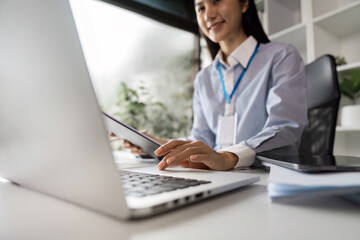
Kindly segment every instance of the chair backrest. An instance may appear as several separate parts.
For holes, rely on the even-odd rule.
[[[338,80],[335,61],[334,57],[330,55],[325,55],[318,58],[313,62],[309,64],[305,67],[305,77],[307,82],[308,120],[309,122],[303,133],[299,151],[300,154],[325,155],[332,155],[335,135],[337,117],[340,98],[340,93]]]

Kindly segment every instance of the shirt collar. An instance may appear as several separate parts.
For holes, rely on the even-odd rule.
[[[255,49],[257,44],[257,40],[252,36],[250,36],[242,43],[230,54],[228,58],[228,61],[232,67],[238,63],[240,63],[244,69],[246,67]],[[221,51],[222,50],[219,50],[214,60],[215,68],[216,68],[219,61],[223,64],[225,64],[223,58]]]

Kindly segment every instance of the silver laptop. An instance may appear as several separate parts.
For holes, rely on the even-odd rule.
[[[140,218],[178,207],[256,182],[258,177],[243,173],[206,171],[178,168],[160,172],[156,166],[136,169],[120,172],[114,160],[103,120],[90,79],[70,7],[69,1],[63,0],[34,0],[30,1],[18,0],[1,0],[0,5],[0,176],[23,186],[76,204],[99,212],[121,218]],[[146,179],[132,186],[132,180]],[[155,180],[155,184],[150,184],[148,179]]]

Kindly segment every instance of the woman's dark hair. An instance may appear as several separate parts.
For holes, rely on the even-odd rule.
[[[242,22],[244,30],[247,36],[248,36],[252,35],[258,42],[262,43],[266,43],[270,42],[270,41],[267,36],[263,29],[259,19],[256,7],[254,0],[248,0],[248,7],[247,11],[243,14]],[[201,29],[200,31],[201,35],[203,36],[207,43],[208,48],[210,52],[212,59],[214,59],[216,55],[220,48],[219,44],[212,41],[201,32]],[[240,0],[238,1],[244,2],[247,0]]]

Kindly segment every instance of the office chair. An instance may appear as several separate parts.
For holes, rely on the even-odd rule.
[[[335,135],[337,117],[340,98],[340,93],[335,61],[334,57],[330,55],[325,55],[318,58],[313,62],[309,64],[305,67],[305,76],[307,83],[308,124],[304,130],[300,144],[299,151],[300,154],[319,155],[332,155]]]

